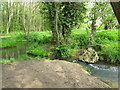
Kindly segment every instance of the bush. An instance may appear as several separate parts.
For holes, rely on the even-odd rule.
[[[102,44],[104,46],[102,50],[98,52],[100,57],[103,55],[105,55],[105,58],[106,56],[108,62],[115,63],[120,63],[120,61],[118,53],[118,42],[117,44],[118,40],[118,30],[104,30],[106,31],[97,32],[94,39],[93,44],[97,45],[98,44]],[[73,40],[72,38],[72,42],[74,43],[71,43],[71,47],[73,48],[78,46],[79,48],[83,48],[88,45],[89,35],[85,34],[73,34],[74,38]],[[104,56],[103,57],[105,60]]]
[[[42,44],[49,43],[51,39],[51,37],[50,39],[51,35],[50,32],[33,32],[29,34],[29,35],[26,39],[29,41],[34,41],[40,43],[38,44]]]
[[[34,49],[34,50],[27,51],[27,53],[30,53],[34,55],[41,56],[46,56],[47,54],[47,52],[43,50]]]
[[[59,58],[66,57],[68,57],[70,55],[70,51],[67,45],[65,44],[61,44],[63,45],[57,45],[55,46],[55,50],[54,55]]]
[[[106,60],[112,63],[119,63],[120,65],[120,61],[118,53],[119,53],[118,48],[118,43],[113,41],[114,42],[109,42],[109,44],[106,44],[101,52],[99,52],[99,55],[105,55],[109,58]],[[104,57],[103,56],[103,58],[104,58]]]
[[[50,54],[50,52],[48,51],[46,51],[46,45],[43,45],[39,46],[41,45],[37,46],[37,43],[36,43],[31,47],[29,48],[33,49],[26,52],[37,56],[46,56]],[[36,46],[37,47],[34,46],[35,44]],[[48,49],[47,48],[47,50],[48,50]]]
[[[86,34],[75,34],[73,37],[75,38],[76,42],[75,41],[73,45],[77,46],[74,44],[76,43],[80,49],[81,48],[82,48],[88,45],[89,41],[89,36]]]
[[[2,40],[2,45],[0,45],[0,48],[11,47],[16,46],[16,41],[14,41],[9,38],[10,39]]]
[[[118,41],[118,30],[105,30],[107,31],[97,32],[95,38],[96,39],[94,39],[96,43],[101,44],[105,44],[107,40],[108,41]]]

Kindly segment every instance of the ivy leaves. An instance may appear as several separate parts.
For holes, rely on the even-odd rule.
[[[79,23],[80,21],[83,22],[84,18],[84,16],[86,12],[85,4],[81,2],[49,2],[47,3],[46,4],[48,10],[49,16],[49,18],[48,16],[50,22],[51,22],[52,29],[52,33],[53,33],[57,33],[53,31],[55,31],[55,25],[56,27],[55,23],[56,15],[55,16],[56,8],[58,12],[58,25],[59,35],[61,35],[60,38],[65,38],[64,39],[63,42],[66,38],[67,41],[67,37],[71,34],[71,29]],[[57,8],[55,7],[56,3],[57,3]],[[52,34],[54,35],[56,34]],[[59,39],[61,40],[63,39]]]

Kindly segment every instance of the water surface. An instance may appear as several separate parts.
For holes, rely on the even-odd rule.
[[[119,68],[118,70],[119,66],[111,65],[107,64],[109,65],[105,64],[90,64],[79,61],[81,60],[76,60],[73,62],[79,63],[89,68],[92,75],[96,76],[102,80],[102,81],[106,82],[112,86],[113,87],[118,87],[118,76]]]
[[[16,59],[23,55],[26,55],[26,51],[30,49],[29,48],[32,43],[30,42],[19,42],[15,45],[17,46],[15,47],[3,49],[0,50],[0,53],[2,50],[2,54],[1,58],[4,59],[9,59],[13,58]]]

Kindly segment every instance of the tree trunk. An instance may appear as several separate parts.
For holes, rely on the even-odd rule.
[[[89,39],[89,42],[88,47],[90,44],[91,46],[96,32],[96,19],[93,19],[92,22],[91,27],[92,31],[91,29],[91,35]]]
[[[8,17],[9,18],[6,26],[6,33],[8,34],[9,33],[9,29],[12,17],[13,17],[13,13],[12,2],[10,2],[10,7]],[[9,5],[9,4],[8,3],[8,5]]]
[[[116,16],[119,23],[120,25],[120,1],[118,2],[110,2],[114,12]]]

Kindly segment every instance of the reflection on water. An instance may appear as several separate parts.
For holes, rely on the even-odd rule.
[[[74,60],[73,62],[79,63],[86,66],[86,67],[90,68],[91,72],[91,74],[92,74],[98,77],[102,80],[106,82],[110,82],[116,85],[113,86],[118,87],[118,68],[119,66],[106,65],[100,64],[89,64],[82,62],[79,60]]]
[[[18,42],[16,46],[17,47],[9,48],[8,48],[0,50],[0,53],[2,50],[2,57],[0,58],[4,59],[8,59],[13,58],[15,59],[22,55],[25,55],[27,50],[29,50],[29,45],[30,47],[31,42]]]

